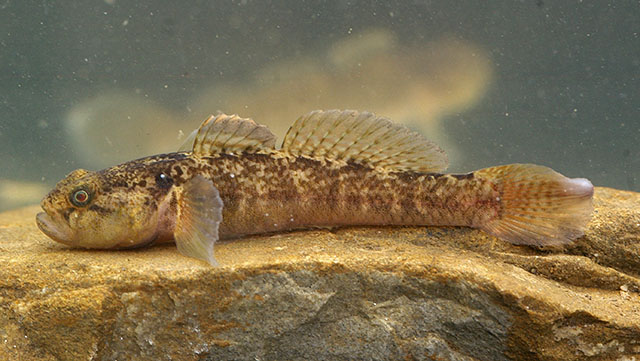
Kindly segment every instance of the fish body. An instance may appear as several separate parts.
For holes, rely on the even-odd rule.
[[[231,238],[245,235],[320,227],[334,227],[355,225],[447,225],[479,228],[515,244],[552,245],[567,243],[580,236],[590,217],[593,186],[585,179],[569,179],[543,166],[517,164],[489,168],[462,175],[445,174],[438,172],[446,167],[446,156],[439,148],[418,135],[373,114],[350,111],[316,111],[299,118],[287,134],[281,148],[275,149],[275,137],[265,128],[248,119],[224,115],[208,118],[194,135],[193,145],[175,153],[147,157],[95,172],[76,170],[59,183],[41,203],[45,212],[36,216],[39,227],[54,240],[74,246],[90,248],[127,248],[174,240],[182,253],[214,263],[213,244],[218,238]]]

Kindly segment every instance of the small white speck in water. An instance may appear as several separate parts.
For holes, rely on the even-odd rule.
[[[500,197],[496,197],[496,201],[500,202],[499,201],[502,199]]]
[[[230,176],[231,178],[235,178],[235,174],[233,173],[231,173]]]
[[[277,227],[277,223],[274,223],[273,226],[276,227]]]
[[[292,216],[290,219],[290,222],[294,222],[294,218]]]
[[[267,217],[269,216],[269,213],[266,213],[264,214],[266,218]]]

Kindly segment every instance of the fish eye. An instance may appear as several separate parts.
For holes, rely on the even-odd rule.
[[[70,199],[71,203],[76,206],[78,207],[82,207],[87,205],[90,201],[91,200],[91,196],[89,192],[85,189],[81,188],[81,189],[74,190],[71,194]]]
[[[162,188],[166,188],[170,187],[173,183],[173,179],[171,177],[164,173],[159,173],[155,178],[156,185],[157,185]]]

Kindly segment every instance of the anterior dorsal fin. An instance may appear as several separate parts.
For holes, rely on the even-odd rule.
[[[206,155],[227,152],[255,152],[261,149],[274,149],[275,145],[276,137],[267,127],[255,123],[252,119],[244,118],[234,115],[220,114],[216,116],[211,116],[201,124],[194,137],[192,151],[196,154]],[[191,134],[180,149],[183,150],[186,145],[191,142]]]
[[[281,150],[293,155],[334,160],[350,161],[368,166],[396,171],[440,172],[447,168],[448,162],[446,155],[439,147],[422,136],[400,125],[394,124],[388,119],[368,112],[359,112],[351,110],[331,110],[327,111],[314,111],[297,119],[286,134]]]
[[[185,139],[181,146],[179,147],[178,152],[187,152],[192,151],[194,142],[199,129],[194,129]]]

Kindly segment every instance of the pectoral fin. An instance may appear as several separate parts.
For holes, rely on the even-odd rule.
[[[198,175],[186,183],[178,199],[178,212],[174,234],[175,242],[180,253],[186,256],[197,258],[205,261],[213,266],[217,266],[214,254],[214,244],[218,239],[218,227],[222,219],[223,204],[218,191],[211,181],[202,176]]]

